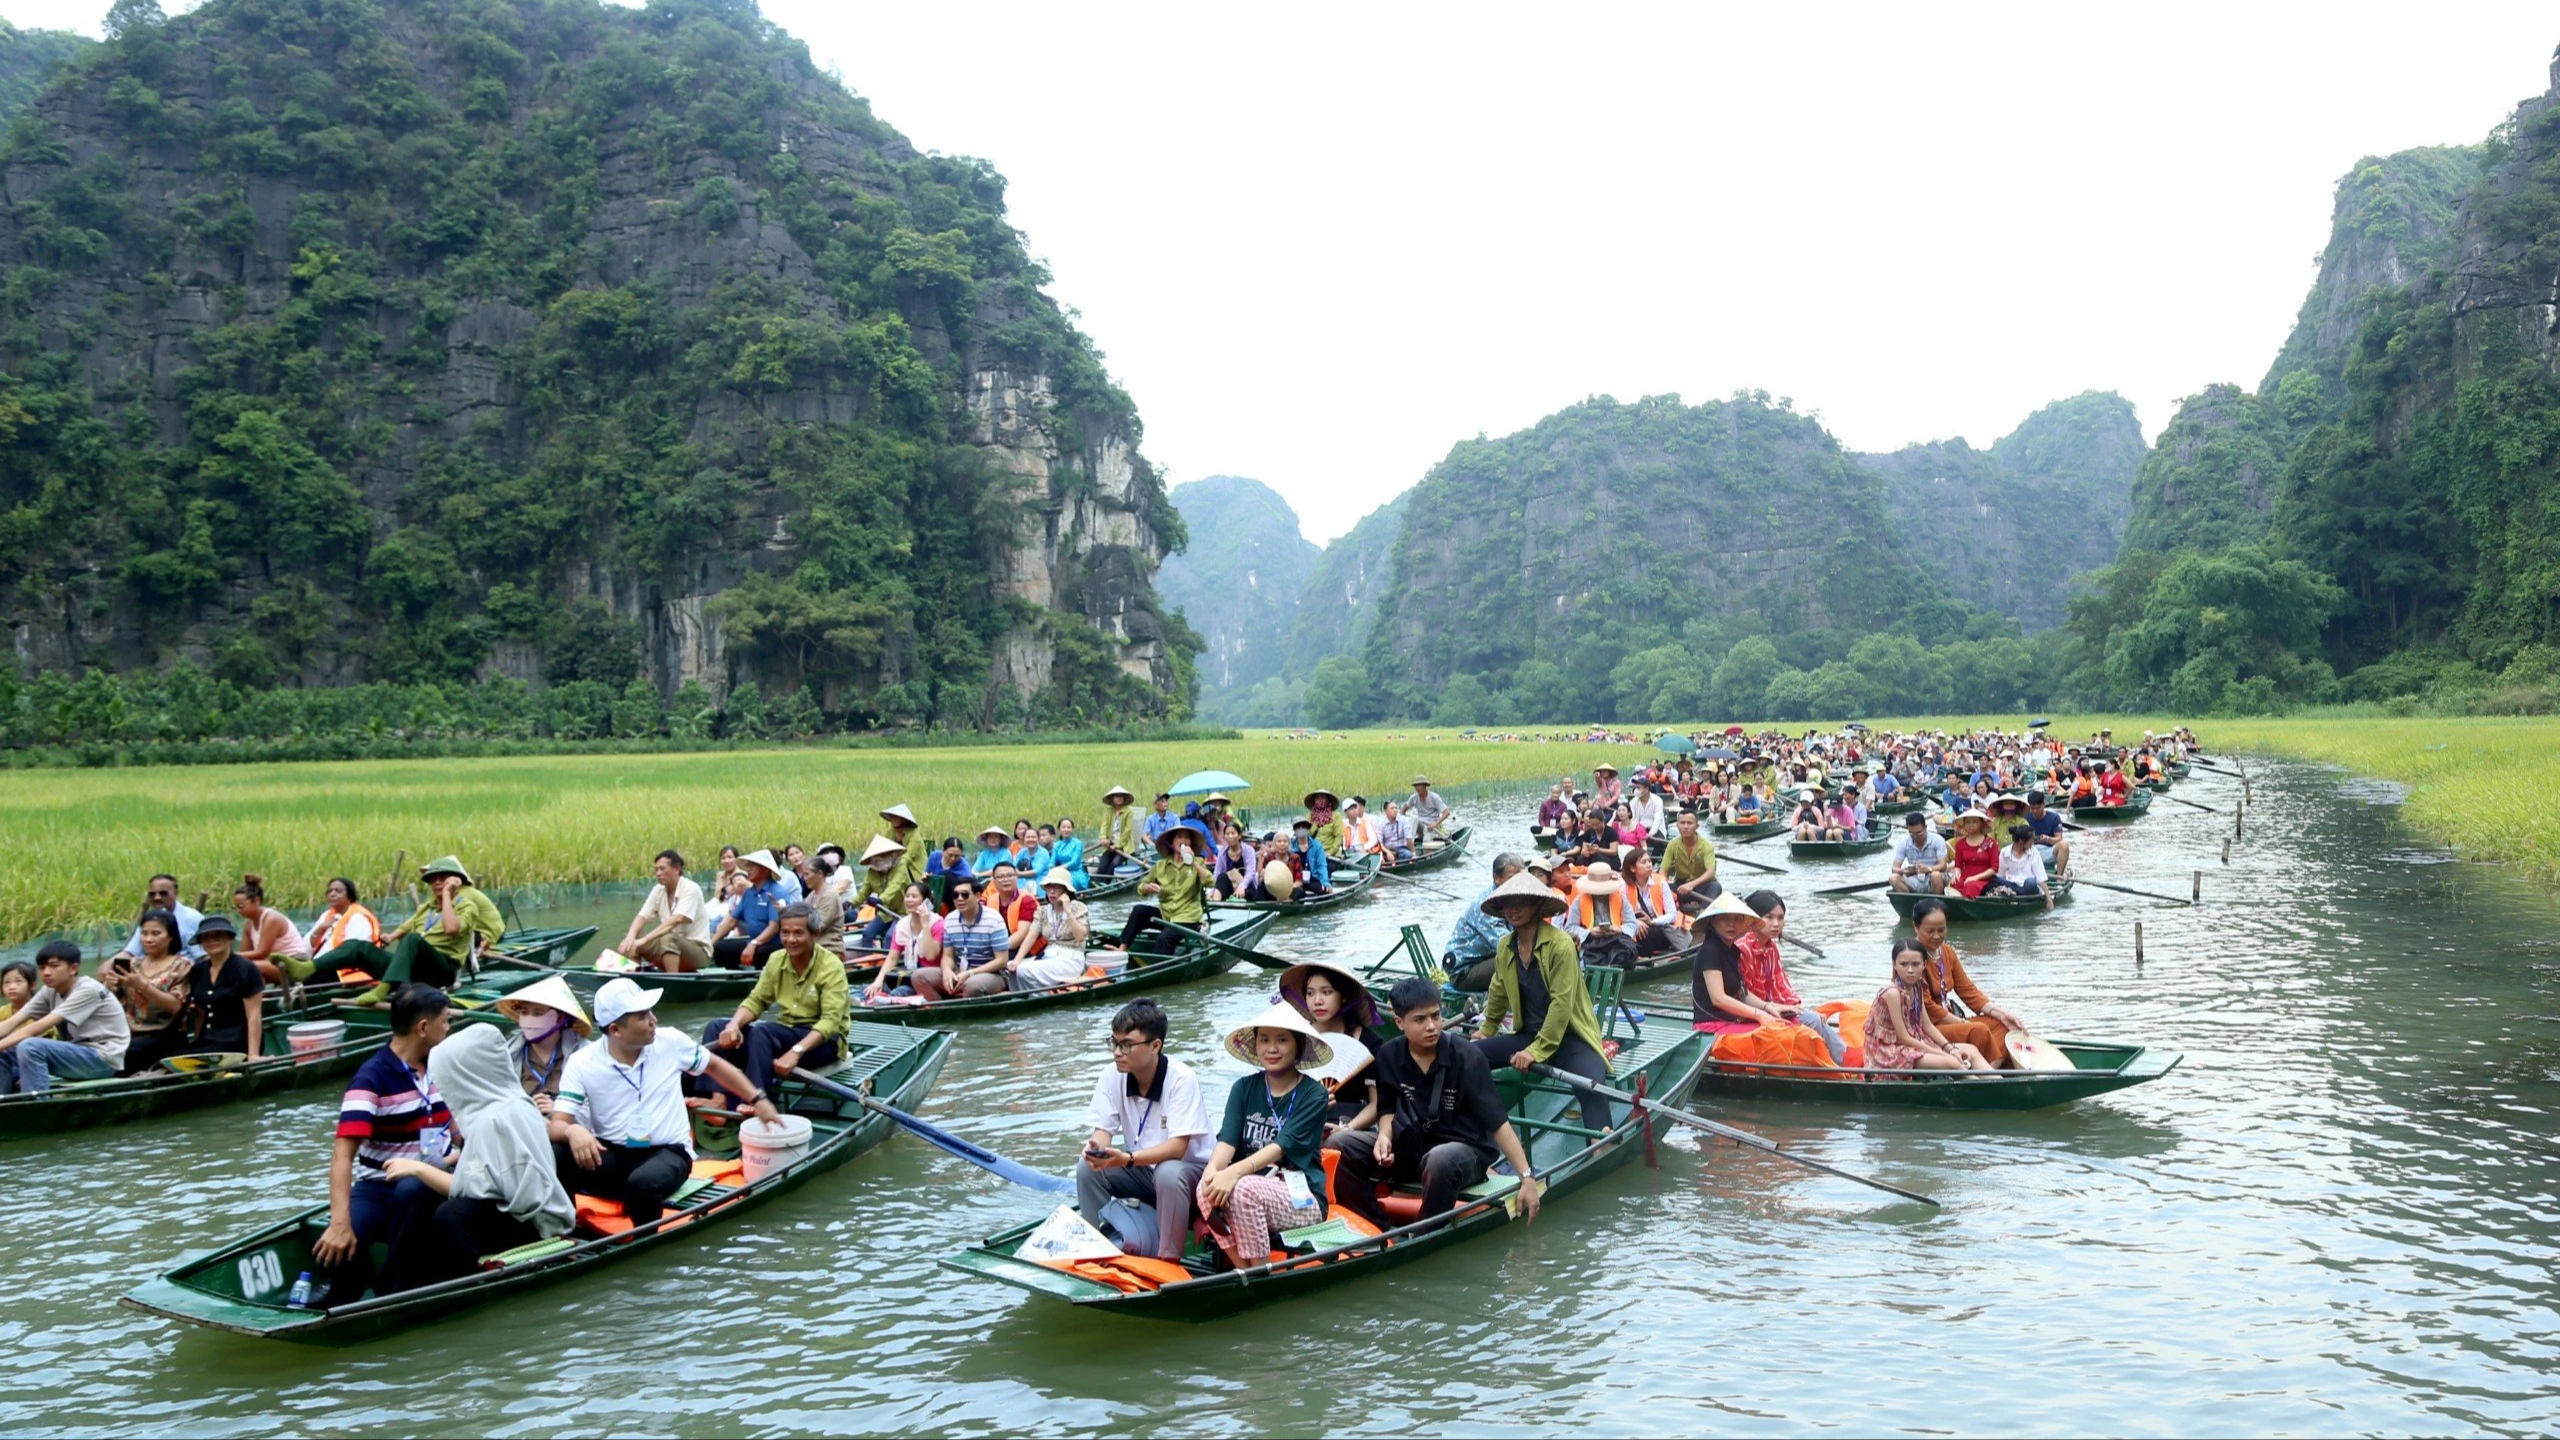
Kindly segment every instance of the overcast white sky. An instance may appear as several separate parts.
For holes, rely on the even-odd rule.
[[[2547,81],[2560,13],[2548,0],[2409,5],[1873,6],[1212,6],[766,0],[764,8],[922,148],[987,157],[1010,179],[1012,213],[1145,417],[1148,453],[1177,482],[1219,472],[1256,476],[1287,495],[1319,542],[1411,484],[1459,438],[1509,432],[1593,393],[1715,398],[1744,387],[1788,395],[1861,450],[1957,435],[1987,445],[2043,402],[2090,388],[2121,390],[2155,435],[2180,397],[2219,379],[2254,385],[2283,339],[2325,241],[2333,182],[2362,154],[2478,139]],[[105,0],[0,0],[10,20],[94,31]]]

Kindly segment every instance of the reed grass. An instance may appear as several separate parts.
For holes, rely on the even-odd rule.
[[[1400,797],[1417,769],[1460,798],[1468,788],[1588,773],[1598,748],[1554,739],[1484,744],[1426,732],[1367,732],[1302,741],[1267,732],[1230,740],[893,750],[783,749],[696,754],[562,756],[19,772],[0,785],[0,937],[129,922],[148,873],[174,871],[188,899],[205,890],[218,905],[243,871],[262,873],[272,901],[298,911],[315,906],[329,877],[346,874],[377,896],[401,850],[408,866],[454,852],[489,885],[640,880],[657,849],[673,845],[707,869],[723,842],[750,847],[835,840],[858,852],[885,804],[907,802],[934,836],[1069,814],[1090,831],[1103,789],[1118,783],[1146,796],[1193,769],[1228,768],[1256,782],[1240,800],[1268,815],[1291,812],[1309,787]],[[2470,859],[2508,863],[2546,883],[2560,884],[2560,718],[2326,718],[2196,721],[2209,752],[2236,749],[2322,761],[2408,785],[2407,820]],[[2055,716],[2056,730],[2074,741],[2107,724],[2122,742],[2177,723],[2159,716]],[[2020,728],[2023,716],[1874,719],[1877,728]]]
[[[658,849],[676,847],[702,872],[724,842],[747,848],[839,841],[855,853],[878,827],[877,809],[906,802],[932,835],[967,834],[986,824],[1072,815],[1088,833],[1099,823],[1101,792],[1119,783],[1147,798],[1183,774],[1206,768],[1232,769],[1255,783],[1238,801],[1268,814],[1291,811],[1310,787],[1399,798],[1418,769],[1445,789],[1548,778],[1592,763],[1594,746],[1553,742],[1492,744],[1370,733],[1310,741],[1263,736],[1163,742],[878,750],[786,749],[717,753],[329,762],[17,772],[0,785],[0,937],[130,922],[149,873],[172,871],[190,904],[200,890],[222,905],[242,872],[260,872],[272,902],[298,912],[316,906],[330,877],[345,875],[376,897],[403,849],[410,880],[419,861],[454,852],[490,886],[644,879]]]
[[[2217,721],[2197,731],[2210,745],[2333,763],[2355,773],[2399,782],[2409,788],[2402,815],[2414,828],[2445,843],[2465,859],[2506,865],[2547,885],[2560,885],[2560,718],[2547,717],[2301,718]]]

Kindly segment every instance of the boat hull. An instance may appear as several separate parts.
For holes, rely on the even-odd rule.
[[[1383,1273],[1503,1227],[1513,1219],[1503,1201],[1514,1187],[1506,1180],[1475,1186],[1449,1215],[1415,1223],[1333,1250],[1130,1293],[1014,1258],[1010,1252],[1035,1227],[1024,1225],[940,1262],[946,1268],[991,1279],[1087,1309],[1185,1322],[1210,1321],[1366,1276]],[[1635,1160],[1643,1150],[1648,1121],[1619,1104],[1615,1125],[1596,1143],[1532,1127],[1524,1138],[1534,1166],[1548,1179],[1541,1203],[1550,1205]],[[1616,1068],[1616,1084],[1631,1090],[1635,1073],[1643,1072],[1649,1095],[1683,1094],[1704,1061],[1707,1038],[1674,1026],[1663,1026],[1657,1037]],[[1519,1077],[1506,1071],[1500,1078],[1517,1123],[1579,1112],[1573,1099],[1546,1091],[1522,1092]]]
[[[2042,896],[1973,898],[1950,893],[1934,897],[1945,903],[1949,921],[1998,921],[2049,913]],[[1917,902],[1927,896],[1888,888],[1885,895],[1899,917],[1908,921]],[[2055,905],[2068,901],[2075,887],[2067,876],[2050,882]]]
[[[1810,1071],[1799,1068],[1735,1065],[1710,1059],[1701,1069],[1693,1093],[1728,1100],[1779,1100],[1854,1109],[1886,1107],[1958,1110],[2034,1110],[2064,1104],[2144,1083],[2169,1073],[2184,1058],[2179,1053],[2134,1046],[2101,1045],[2052,1042],[2080,1068],[2070,1071],[1937,1072],[1869,1076],[1859,1071]]]
[[[291,1277],[310,1267],[307,1244],[327,1217],[327,1206],[316,1207],[133,1289],[119,1303],[129,1308],[201,1326],[258,1338],[331,1346],[362,1344],[415,1326],[448,1319],[539,1287],[555,1284],[681,1237],[691,1237],[836,1169],[879,1142],[896,1126],[890,1118],[786,1080],[784,1096],[793,1114],[832,1115],[847,1122],[799,1163],[690,1211],[691,1219],[621,1236],[590,1240],[541,1259],[387,1297],[376,1297],[325,1310],[296,1310],[246,1293],[249,1278]],[[857,1024],[861,1030],[916,1037],[901,1055],[913,1054],[878,1097],[895,1109],[912,1110],[924,1100],[948,1057],[952,1038],[945,1032]]]

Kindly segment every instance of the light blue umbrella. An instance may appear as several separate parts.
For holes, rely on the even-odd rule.
[[[1168,787],[1167,794],[1178,798],[1215,792],[1251,789],[1250,783],[1241,777],[1225,770],[1204,770],[1189,774]]]
[[[1667,753],[1682,755],[1690,754],[1697,748],[1694,741],[1684,734],[1671,733],[1662,736],[1654,743],[1657,749]]]

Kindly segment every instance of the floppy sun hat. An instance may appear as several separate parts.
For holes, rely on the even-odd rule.
[[[1227,1050],[1234,1058],[1258,1070],[1262,1064],[1253,1049],[1256,1032],[1265,1029],[1286,1030],[1302,1037],[1298,1064],[1302,1067],[1326,1065],[1332,1058],[1331,1046],[1296,1009],[1283,1002],[1272,1006],[1250,1023],[1231,1031],[1227,1037]]]

